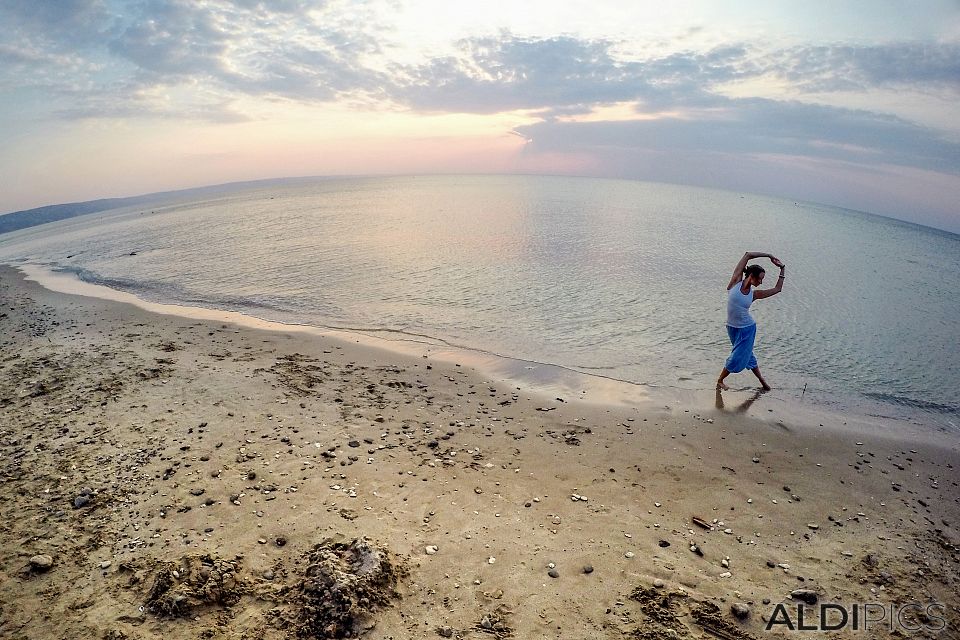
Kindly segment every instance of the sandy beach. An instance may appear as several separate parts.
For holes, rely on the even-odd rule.
[[[468,364],[422,354],[389,351],[334,337],[275,331],[153,313],[125,303],[51,292],[6,266],[0,270],[0,417],[0,501],[0,638],[186,639],[211,638],[723,638],[798,637],[773,616],[804,612],[806,625],[819,625],[823,602],[849,611],[868,603],[885,606],[885,620],[828,632],[832,638],[960,637],[960,442],[949,436],[836,424],[800,413],[764,420],[732,410],[644,402],[606,405],[492,380]],[[725,396],[730,407],[750,400],[744,392]]]

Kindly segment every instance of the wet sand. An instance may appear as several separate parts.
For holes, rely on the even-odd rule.
[[[957,637],[960,627],[959,443],[944,434],[903,432],[777,408],[765,420],[735,410],[753,398],[746,392],[724,395],[725,406],[597,402],[493,379],[471,363],[426,347],[398,352],[322,334],[273,330],[159,314],[121,302],[51,292],[6,267],[0,270],[0,418],[0,500],[0,638],[296,638],[300,637],[459,638],[732,638],[789,636],[782,624],[766,632],[766,620],[783,601],[795,617],[802,597],[830,603],[939,603],[948,628],[935,637]],[[875,624],[869,638],[900,637],[886,624]],[[818,619],[818,606],[804,605],[808,624]],[[838,637],[868,637],[847,627]]]

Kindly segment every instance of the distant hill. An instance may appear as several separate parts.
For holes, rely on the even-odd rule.
[[[231,183],[174,191],[159,192],[129,197],[101,199],[91,201],[51,205],[0,215],[0,234],[83,215],[130,206],[142,205],[147,206],[178,199],[185,199],[205,195],[230,193],[247,189],[294,184],[324,179],[317,177],[296,177]]]
[[[77,216],[103,211],[144,202],[150,196],[139,196],[137,197],[103,199],[85,202],[51,205],[7,214],[0,216],[0,234]]]

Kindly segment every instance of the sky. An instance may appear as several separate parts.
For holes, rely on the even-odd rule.
[[[51,204],[265,178],[314,175],[467,173],[559,174],[649,180],[766,194],[863,210],[960,233],[960,0],[727,1],[497,0],[0,0],[0,213]]]

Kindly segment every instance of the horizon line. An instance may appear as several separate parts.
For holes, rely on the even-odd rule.
[[[0,213],[0,222],[5,217],[18,214],[26,214],[56,207],[65,207],[87,205],[100,202],[125,201],[170,196],[191,192],[213,190],[221,188],[249,186],[287,181],[378,178],[408,178],[442,176],[448,177],[463,176],[570,178],[671,185],[743,195],[773,198],[796,204],[827,206],[841,211],[870,216],[912,227],[921,227],[935,232],[948,234],[960,238],[960,230],[954,231],[878,213],[818,201],[787,198],[777,194],[735,190],[678,182],[647,180],[636,178],[601,176],[585,174],[519,173],[474,172],[459,172],[339,174],[286,176],[269,178],[257,178],[127,195],[112,196],[83,200],[47,204],[19,210]],[[111,210],[111,206],[66,217],[77,217]],[[117,204],[117,208],[129,205]]]

